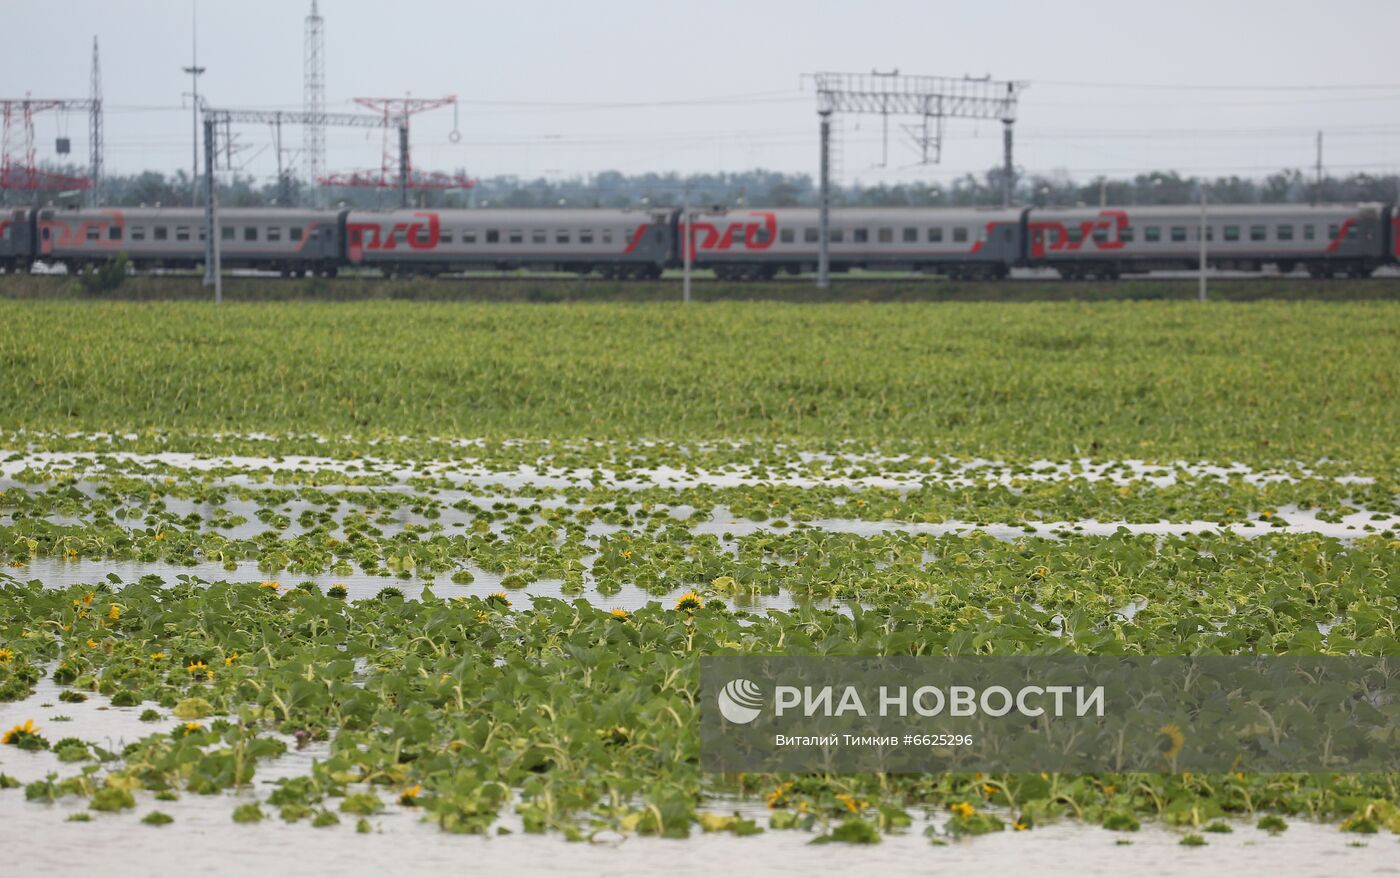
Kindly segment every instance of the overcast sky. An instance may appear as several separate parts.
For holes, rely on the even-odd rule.
[[[450,108],[419,117],[413,123],[415,164],[426,169],[466,168],[474,176],[562,177],[601,171],[733,171],[757,168],[817,172],[816,101],[800,75],[824,70],[961,76],[965,74],[1027,81],[1017,131],[1017,165],[1031,172],[1067,171],[1080,178],[1168,167],[1192,173],[1260,175],[1281,167],[1311,167],[1316,129],[1326,131],[1325,163],[1333,173],[1400,171],[1400,1],[1372,0],[1327,4],[1309,0],[1100,0],[941,2],[934,0],[693,0],[571,0],[321,0],[327,44],[327,109],[350,111],[353,96],[458,94],[460,143],[448,142],[454,121]],[[0,65],[0,97],[86,97],[92,34],[101,38],[108,168],[118,172],[189,167],[191,118],[180,97],[189,87],[191,8],[190,0],[69,0],[61,4],[7,2]],[[303,31],[310,0],[204,0],[198,3],[199,63],[209,68],[200,85],[213,106],[296,109],[302,102]],[[847,182],[941,181],[1000,162],[1000,123],[951,121],[941,165],[921,168],[898,118],[891,120],[890,162],[882,168],[879,116],[840,117],[839,177]],[[327,164],[338,171],[378,165],[380,134],[331,128]],[[67,130],[77,156],[86,157],[87,116],[36,116],[39,156],[52,159],[55,137]],[[266,128],[239,128],[247,172],[271,178],[275,164]]]

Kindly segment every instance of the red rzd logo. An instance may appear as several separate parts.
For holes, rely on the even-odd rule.
[[[362,260],[364,251],[390,251],[398,249],[400,242],[406,243],[411,250],[434,250],[440,242],[441,234],[439,214],[430,212],[415,212],[420,221],[395,223],[386,233],[383,226],[377,223],[347,223],[348,249],[349,256],[352,261]]]
[[[747,222],[735,221],[721,226],[708,222],[691,224],[690,234],[691,258],[699,251],[729,251],[736,248],[747,250],[765,250],[770,249],[777,237],[776,215],[771,212],[755,212],[749,214],[757,220]]]
[[[1052,221],[1029,222],[1029,231],[1031,238],[1031,254],[1036,257],[1043,257],[1047,251],[1080,251],[1086,242],[1091,242],[1095,250],[1118,250],[1125,246],[1118,231],[1129,225],[1127,212],[1119,210],[1102,210],[1097,219],[1089,219],[1078,223],[1079,240],[1070,240],[1069,229],[1064,223]],[[1094,237],[1096,230],[1109,233],[1102,241]]]
[[[125,225],[124,213],[118,210],[103,211],[95,217],[72,222],[65,219],[44,219],[39,222],[40,255],[51,255],[56,247],[65,250],[84,249],[116,250],[122,248],[125,235],[124,231]],[[110,229],[119,229],[114,235]]]

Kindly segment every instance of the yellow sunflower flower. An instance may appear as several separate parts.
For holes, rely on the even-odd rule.
[[[1159,728],[1158,733],[1167,739],[1168,747],[1161,752],[1166,759],[1174,759],[1181,751],[1184,745],[1185,737],[1180,727],[1172,722]]]
[[[23,723],[15,726],[0,736],[0,744],[7,745],[13,743],[22,735],[33,735],[38,733],[39,729],[31,718]]]

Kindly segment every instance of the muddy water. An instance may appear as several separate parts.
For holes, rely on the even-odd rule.
[[[500,822],[511,834],[483,837],[450,835],[423,821],[419,812],[393,804],[371,821],[372,833],[358,834],[349,815],[340,825],[321,829],[282,823],[268,807],[269,819],[258,825],[235,824],[230,817],[237,803],[266,795],[277,778],[306,774],[329,750],[323,744],[260,763],[253,788],[242,793],[205,796],[186,794],[177,802],[158,802],[147,792],[137,792],[137,808],[122,814],[93,813],[91,822],[69,823],[65,818],[83,810],[85,801],[70,795],[49,806],[25,802],[22,789],[0,790],[0,836],[5,864],[1,872],[12,875],[89,874],[98,856],[103,876],[296,874],[314,876],[421,874],[669,876],[754,875],[996,875],[1012,872],[1038,876],[1074,875],[1078,878],[1200,875],[1359,876],[1400,874],[1400,845],[1394,835],[1351,836],[1333,827],[1296,822],[1275,837],[1240,822],[1232,834],[1207,834],[1207,847],[1182,848],[1179,833],[1151,824],[1138,833],[1119,834],[1063,821],[1025,833],[1008,832],[937,846],[930,845],[922,832],[944,818],[919,816],[912,828],[871,847],[812,846],[806,832],[770,832],[747,838],[699,833],[685,842],[602,834],[594,842],[570,843],[557,836],[526,835],[510,816]],[[59,687],[46,677],[30,699],[0,706],[0,726],[7,728],[31,718],[52,741],[71,734],[110,749],[171,728],[178,722],[166,713],[154,724],[138,720],[142,707],[112,708],[100,695],[78,705],[58,702]],[[26,783],[75,765],[61,765],[51,752],[29,753],[0,747],[0,770]],[[736,811],[767,825],[762,804],[716,800],[705,807],[720,814]],[[155,809],[172,815],[176,822],[163,828],[144,825],[139,819]]]
[[[329,829],[284,824],[274,817],[258,825],[235,825],[230,817],[237,802],[266,796],[272,779],[303,774],[328,751],[322,744],[261,764],[253,791],[213,796],[186,795],[178,802],[158,802],[139,792],[137,809],[122,815],[95,814],[89,823],[64,822],[85,804],[73,796],[48,806],[26,803],[21,789],[0,790],[0,875],[88,874],[99,864],[102,875],[392,875],[406,872],[499,875],[611,875],[640,878],[662,875],[904,875],[909,874],[1071,876],[1279,876],[1400,875],[1400,845],[1394,835],[1350,836],[1332,827],[1297,822],[1275,838],[1242,823],[1232,835],[1207,835],[1208,847],[1182,848],[1177,833],[1156,825],[1126,836],[1068,822],[932,847],[922,833],[928,819],[874,847],[811,846],[808,832],[769,832],[753,838],[700,834],[685,842],[605,836],[592,843],[568,843],[558,836],[526,836],[509,817],[501,823],[512,833],[488,838],[447,835],[396,804],[372,821],[372,833],[356,834],[352,817]],[[99,695],[80,705],[57,702],[58,688],[46,677],[35,696],[20,703],[0,705],[0,729],[32,718],[52,741],[72,734],[111,750],[176,724],[168,714],[154,724],[139,721],[140,708],[113,708]],[[128,583],[153,573],[172,583],[182,574],[210,580],[257,581],[268,578],[248,563],[231,572],[214,563],[189,568],[154,564],[46,559],[9,572],[19,579],[38,578],[51,587],[103,581],[112,572]],[[466,490],[433,495],[444,505],[466,498],[485,507],[505,497],[478,492],[568,486],[590,481],[591,472],[527,468],[509,473],[474,472],[444,465]],[[278,574],[285,588],[309,580],[322,589],[343,582],[353,599],[368,597],[391,585],[415,598],[425,585],[441,598],[501,591],[500,577],[473,568],[476,580],[465,587],[438,579]],[[660,599],[630,585],[613,594],[566,594],[558,580],[538,582],[509,594],[517,607],[538,595],[632,609]],[[1325,533],[1347,539],[1400,522],[1394,515],[1376,521],[1361,512],[1336,525],[1287,509],[1285,532]],[[751,483],[752,474],[657,470],[610,479],[622,486]],[[954,533],[976,529],[972,523],[917,524],[830,519],[805,526],[867,535],[885,532]],[[0,747],[0,770],[25,782],[76,770],[48,753],[31,754]],[[1146,478],[1169,485],[1174,475],[1163,467],[1090,465],[1072,474],[1064,464],[1047,465],[1039,478]],[[388,513],[385,531],[437,522],[453,531],[471,519],[448,508],[432,522],[402,507]],[[1112,534],[1118,522],[1043,522],[1030,525],[1034,534]],[[691,528],[698,533],[743,535],[772,527],[716,512],[714,519]],[[248,519],[227,535],[249,538],[269,528],[256,519],[256,505],[232,502],[225,508]],[[1167,534],[1220,528],[1206,521],[1128,525],[1133,532]],[[845,483],[915,488],[926,476],[849,477]],[[751,802],[710,802],[709,811],[739,811],[766,826],[764,807]],[[239,461],[277,469],[325,466],[323,459]],[[176,818],[164,828],[142,825],[139,818],[157,808]],[[1004,540],[1028,535],[1021,526],[1001,525],[981,528]],[[1287,476],[1232,468],[1219,472],[1262,482]],[[790,472],[764,481],[790,484],[833,483]],[[296,518],[306,506],[297,502],[278,509],[293,520],[284,535],[303,532]],[[1253,537],[1276,530],[1266,524],[1231,524],[1236,533]],[[792,606],[785,596],[754,598],[753,609]],[[213,509],[166,502],[171,511],[209,513]],[[208,462],[151,456],[157,460],[199,468]],[[429,473],[386,469],[402,478]],[[595,538],[608,527],[594,523],[588,531]],[[1141,607],[1132,603],[1121,611],[1129,617]],[[995,478],[1025,477],[1008,471]]]
[[[566,591],[562,580],[539,580],[522,588],[504,589],[499,575],[473,568],[475,580],[466,586],[453,583],[447,574],[435,577],[403,579],[355,574],[344,576],[332,574],[264,574],[252,563],[241,564],[235,571],[228,571],[218,564],[200,564],[188,567],[155,563],[50,559],[37,559],[22,567],[5,569],[5,573],[20,581],[38,579],[48,588],[62,588],[72,585],[108,582],[108,574],[115,574],[125,583],[132,583],[148,575],[160,576],[167,584],[175,584],[180,576],[197,577],[205,581],[258,582],[271,579],[280,583],[283,589],[292,588],[303,582],[311,582],[323,591],[336,584],[345,585],[349,601],[372,597],[388,586],[400,589],[408,599],[417,599],[425,587],[437,598],[472,596],[484,598],[493,593],[504,591],[515,606],[527,606],[531,596],[550,597],[569,602],[582,598],[599,607],[634,610],[653,602],[669,605],[675,597],[655,595],[633,585],[623,585],[615,592],[602,593],[590,586],[581,591]],[[746,595],[726,600],[731,607],[759,611],[770,609],[791,609],[797,605],[790,594]]]
[[[0,820],[6,828],[5,859],[16,875],[89,874],[94,855],[100,856],[102,876],[227,875],[378,876],[394,875],[573,876],[780,876],[1024,875],[1099,878],[1202,876],[1396,876],[1400,847],[1392,836],[1369,838],[1363,847],[1348,847],[1349,838],[1334,828],[1297,824],[1277,838],[1244,826],[1231,835],[1212,836],[1208,847],[1184,848],[1175,834],[1153,827],[1131,835],[1132,846],[1117,846],[1114,833],[1064,824],[1025,833],[1006,833],[934,847],[915,831],[866,847],[812,846],[807,833],[775,832],[740,839],[725,834],[699,835],[684,841],[633,838],[601,844],[567,842],[555,836],[515,834],[485,838],[445,834],[400,809],[373,819],[371,834],[356,834],[351,820],[322,830],[270,820],[250,827],[232,823],[230,799],[191,799],[176,804],[176,822],[165,827],[145,827],[138,818],[152,808],[143,798],[134,813],[96,816],[90,823],[62,822],[71,805],[27,806],[11,791],[0,795]]]

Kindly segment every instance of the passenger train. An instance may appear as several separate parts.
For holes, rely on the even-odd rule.
[[[809,208],[692,210],[689,225],[678,209],[388,210],[222,209],[218,215],[221,262],[227,268],[277,271],[286,276],[333,276],[345,269],[375,269],[387,276],[516,269],[594,274],[612,278],[649,278],[687,261],[722,278],[758,280],[816,270],[819,250],[819,211]],[[1063,277],[1113,279],[1126,274],[1197,267],[1203,218],[1197,206],[995,209],[843,208],[830,211],[830,269],[903,270],[961,278],[1000,278],[1016,267],[1051,269]],[[1400,249],[1400,206],[1361,203],[1357,205],[1219,205],[1208,207],[1204,226],[1208,262],[1212,267],[1247,271],[1303,269],[1316,278],[1365,276],[1397,260]],[[136,270],[197,267],[205,261],[206,218],[200,208],[12,208],[0,214],[0,271],[29,271],[35,264],[63,264],[72,272],[125,253]]]

